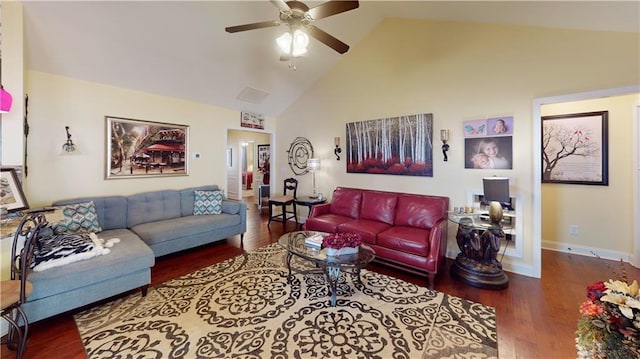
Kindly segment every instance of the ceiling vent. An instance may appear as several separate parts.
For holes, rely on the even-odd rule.
[[[239,94],[236,98],[242,101],[251,103],[256,104],[260,104],[269,94],[265,92],[249,87],[245,87]]]

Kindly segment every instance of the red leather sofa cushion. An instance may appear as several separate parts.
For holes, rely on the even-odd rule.
[[[377,239],[377,244],[384,247],[421,256],[427,256],[430,249],[428,237],[429,239],[430,230],[408,227],[396,226],[388,229],[383,232],[378,234]]]
[[[330,233],[334,233],[338,232],[338,228],[341,224],[346,222],[353,221],[353,218],[349,217],[342,216],[334,214],[324,214],[318,217],[308,217],[304,225],[304,229],[309,229],[314,231],[318,231]]]
[[[353,219],[359,218],[360,206],[362,197],[361,190],[355,190],[346,188],[344,189],[339,187],[334,190],[332,199],[330,213],[342,216],[350,217]]]
[[[372,244],[376,244],[376,236],[377,234],[386,230],[391,227],[388,224],[381,222],[362,219],[356,220],[351,220],[338,226],[338,232],[348,232],[360,234],[361,238],[365,243]]]
[[[448,208],[447,199],[442,197],[422,196],[406,194],[399,194],[395,222],[395,226],[404,226],[428,229],[432,228],[438,220],[442,219]]]
[[[393,225],[398,194],[372,191],[364,191],[362,194],[362,206],[360,214],[360,218],[381,222],[391,225]]]

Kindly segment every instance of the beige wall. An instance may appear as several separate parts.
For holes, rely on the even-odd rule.
[[[29,174],[24,185],[26,193],[32,206],[46,205],[57,199],[91,195],[129,194],[143,191],[185,187],[208,184],[224,186],[226,179],[224,168],[227,128],[239,128],[240,116],[238,111],[215,107],[173,98],[119,88],[29,70],[27,86],[30,100],[29,111],[30,134],[28,141],[28,162]],[[189,125],[189,176],[105,180],[105,115],[152,121]],[[80,155],[66,156],[60,155],[62,144],[67,140],[64,128],[67,124],[80,151]],[[273,119],[266,119],[266,128],[273,124]],[[196,160],[192,156],[194,152],[200,153],[201,158]]]
[[[581,253],[589,255],[591,250],[597,253],[605,252],[608,257],[629,259],[629,255],[634,252],[633,230],[634,212],[632,197],[634,190],[634,168],[633,143],[634,137],[633,114],[635,107],[640,104],[640,95],[636,94],[585,101],[580,101],[542,106],[541,112],[542,116],[598,111],[608,111],[608,150],[609,186],[574,185],[568,184],[542,184],[542,231],[543,247]],[[570,235],[569,225],[578,225],[578,235]]]
[[[451,207],[467,203],[467,190],[481,190],[481,177],[489,175],[505,175],[511,177],[511,192],[522,196],[524,203],[522,217],[524,255],[520,258],[505,258],[505,268],[525,274],[534,273],[535,260],[534,243],[532,221],[533,171],[533,136],[532,103],[535,98],[639,84],[639,34],[545,29],[540,28],[398,19],[387,19],[343,57],[340,63],[278,118],[278,148],[285,148],[297,136],[308,137],[324,164],[318,183],[319,190],[328,194],[337,186],[356,186],[386,190],[444,195],[451,197]],[[332,153],[334,136],[340,136],[344,143],[345,123],[418,113],[433,113],[436,134],[442,127],[451,129],[449,161],[443,163],[440,151],[435,149],[433,177],[408,177],[381,175],[347,174],[344,159],[338,163]],[[505,115],[514,117],[514,137],[513,170],[464,170],[462,121]],[[458,252],[453,236],[455,227],[450,227],[449,251]],[[285,154],[280,150],[278,163],[285,163]],[[310,178],[300,185],[311,187]]]
[[[23,45],[24,41],[23,16],[23,8],[21,3],[4,1],[2,5],[1,19],[2,23],[2,39],[1,43],[2,63],[1,75],[3,87],[14,96],[10,113],[0,114],[2,131],[1,151],[1,164],[11,166],[20,165],[24,156],[22,144],[23,122],[24,104],[23,98],[25,73],[24,68],[24,56]]]

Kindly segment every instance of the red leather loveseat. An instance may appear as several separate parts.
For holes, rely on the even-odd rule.
[[[441,270],[445,262],[447,238],[447,212],[449,205],[449,197],[410,194],[339,187],[334,190],[331,202],[313,206],[305,225],[305,229],[332,233],[341,232],[351,232],[360,234],[363,241],[375,250],[377,261],[395,267],[428,276],[429,287],[433,288],[435,275]]]

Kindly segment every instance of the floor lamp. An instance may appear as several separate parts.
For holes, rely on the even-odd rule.
[[[318,197],[316,189],[316,172],[321,169],[320,163],[320,159],[316,158],[310,158],[307,163],[307,167],[312,173],[312,181],[313,187],[312,198],[316,198]]]

